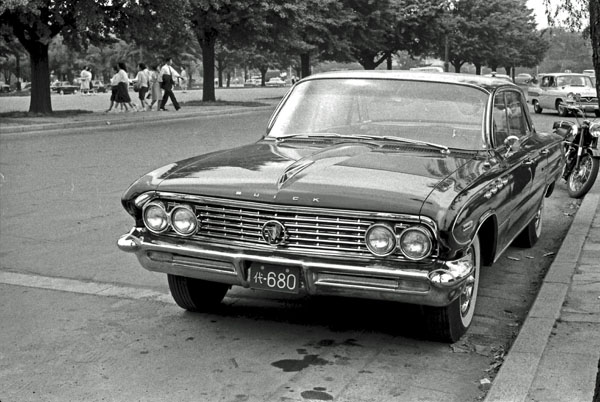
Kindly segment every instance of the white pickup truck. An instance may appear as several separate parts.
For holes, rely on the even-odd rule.
[[[551,73],[549,74],[542,74],[538,77],[539,83],[539,87],[531,87],[528,91],[528,97],[532,104],[536,113],[542,113],[543,109],[551,109],[555,110],[562,116],[567,116],[569,112],[565,106],[567,103],[576,102],[584,109],[586,113],[594,113],[600,117],[600,110],[598,104],[598,99],[596,93],[596,89],[589,75],[573,73]]]

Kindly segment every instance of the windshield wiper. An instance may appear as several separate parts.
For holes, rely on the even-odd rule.
[[[280,142],[292,138],[317,138],[321,137],[330,138],[355,139],[372,140],[380,140],[393,141],[431,147],[438,149],[445,154],[451,153],[448,147],[440,144],[423,141],[391,136],[380,136],[357,134],[359,135],[344,135],[337,133],[299,133],[297,134],[291,134],[274,138],[278,142]]]
[[[401,137],[387,136],[362,136],[360,137],[367,138],[376,140],[379,139],[393,141],[418,145],[422,145],[431,147],[439,149],[442,153],[447,154],[451,153],[448,147],[440,144],[430,142],[411,139]]]
[[[352,139],[375,139],[371,136],[359,135],[344,135],[337,133],[299,133],[297,134],[291,134],[278,137],[275,137],[276,142],[280,142],[292,138],[331,138]]]

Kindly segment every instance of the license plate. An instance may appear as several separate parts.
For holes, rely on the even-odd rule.
[[[248,275],[251,288],[272,290],[275,291],[290,293],[299,293],[300,281],[299,267],[274,265],[259,263],[252,263],[250,267]]]

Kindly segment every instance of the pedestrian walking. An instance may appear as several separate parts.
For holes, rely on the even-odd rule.
[[[158,65],[152,65],[149,71],[149,85],[151,98],[151,102],[147,110],[152,110],[155,103],[159,102],[162,96],[162,93],[159,80],[159,72]],[[158,103],[156,109],[159,110],[160,103]]]
[[[89,95],[90,87],[92,76],[91,72],[89,70],[89,66],[85,66],[81,72],[80,75],[80,91],[82,95]]]
[[[186,70],[185,67],[182,66],[180,76],[181,80],[180,81],[180,87],[184,93],[185,93],[188,86],[188,80],[189,78]]]
[[[164,91],[159,110],[166,111],[165,106],[168,99],[170,98],[176,110],[180,110],[180,106],[173,92],[173,87],[175,80],[180,78],[180,76],[177,72],[172,66],[172,59],[169,57],[165,59],[165,63],[161,69],[159,76],[159,79],[161,83],[161,87]]]
[[[138,93],[140,101],[140,107],[141,111],[145,111],[147,109],[148,105],[146,101],[146,95],[148,91],[149,87],[149,71],[144,63],[138,63],[138,72],[136,78],[136,85],[138,89]]]
[[[106,113],[110,112],[113,108],[114,105],[115,109],[119,106],[123,109],[123,103],[117,101],[117,97],[119,78],[119,68],[117,65],[113,65],[112,70],[113,68],[113,75],[110,80],[111,89],[110,106],[105,112]]]
[[[127,69],[125,63],[119,61],[118,66],[119,70],[117,76],[117,91],[115,101],[123,104],[128,111],[127,106],[128,104],[132,111],[137,111],[137,107],[131,101],[129,94],[129,78],[127,73]]]

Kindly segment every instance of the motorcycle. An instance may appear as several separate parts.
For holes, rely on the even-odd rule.
[[[581,198],[591,189],[598,175],[600,164],[600,151],[599,147],[600,127],[600,122],[596,122],[592,120],[587,120],[584,108],[576,102],[572,102],[565,105],[569,113],[575,116],[576,122],[568,121],[558,121],[554,123],[553,128],[554,132],[564,137],[563,147],[566,159],[566,163],[563,172],[563,177],[567,183],[567,188],[569,196],[573,198]],[[581,121],[578,116],[583,116]]]

